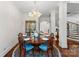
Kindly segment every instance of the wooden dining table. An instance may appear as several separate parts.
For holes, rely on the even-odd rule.
[[[25,38],[24,41],[29,43],[36,47],[42,44],[43,43],[49,39],[44,40],[45,38],[44,39],[42,38],[37,39],[37,40],[30,38]]]

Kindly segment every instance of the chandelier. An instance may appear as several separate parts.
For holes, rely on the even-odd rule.
[[[43,14],[41,13],[40,13],[38,9],[36,7],[36,1],[34,1],[34,7],[32,11],[30,12],[29,13],[29,17],[34,18],[38,18]]]

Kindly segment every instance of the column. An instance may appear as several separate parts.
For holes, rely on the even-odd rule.
[[[55,7],[51,12],[50,23],[50,29],[51,31],[50,32],[55,34],[56,29],[55,22]]]
[[[65,2],[60,2],[59,5],[59,44],[61,48],[67,48],[67,18],[66,20],[67,14],[67,3]]]

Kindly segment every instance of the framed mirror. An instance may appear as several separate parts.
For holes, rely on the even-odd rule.
[[[25,33],[27,33],[27,36],[31,36],[29,35],[36,30],[36,21],[25,21]]]

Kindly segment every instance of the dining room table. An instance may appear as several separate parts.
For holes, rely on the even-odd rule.
[[[47,38],[38,38],[37,40],[33,39],[30,37],[28,38],[24,38],[24,42],[27,42],[35,46],[36,47],[37,47],[49,39]]]

